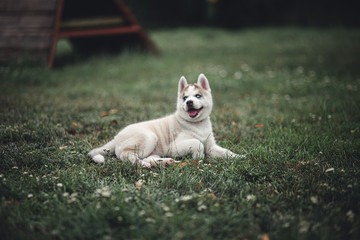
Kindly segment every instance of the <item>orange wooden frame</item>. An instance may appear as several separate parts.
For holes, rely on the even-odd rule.
[[[122,17],[126,19],[130,24],[129,26],[122,26],[106,28],[94,29],[63,30],[60,29],[62,12],[65,0],[59,0],[56,15],[53,34],[50,51],[48,62],[48,66],[51,70],[52,66],[53,68],[56,49],[57,42],[59,38],[77,37],[81,37],[103,35],[129,34],[133,33],[138,35],[144,43],[147,48],[154,54],[158,54],[158,50],[146,33],[142,28],[135,17],[129,9],[122,0],[113,0],[118,7],[122,14]]]

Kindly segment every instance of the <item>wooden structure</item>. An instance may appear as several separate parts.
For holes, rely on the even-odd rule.
[[[0,0],[0,62],[5,63],[25,56],[31,60],[36,60],[47,61],[49,54],[54,25],[54,19],[57,1],[53,0]]]
[[[20,57],[25,55],[30,59],[47,61],[49,68],[53,68],[57,42],[61,38],[69,38],[76,48],[89,48],[94,49],[103,45],[113,45],[114,49],[121,43],[117,40],[125,34],[131,34],[138,37],[147,48],[153,53],[157,53],[157,49],[151,41],[134,16],[122,0],[109,0],[105,1],[91,0],[1,0],[0,5],[0,62],[7,62],[13,58]],[[103,44],[99,37],[103,40],[107,38],[112,40]]]

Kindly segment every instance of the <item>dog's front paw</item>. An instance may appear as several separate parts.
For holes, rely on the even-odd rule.
[[[100,163],[100,164],[105,162],[105,160],[104,156],[103,156],[99,154],[98,154],[94,156],[93,155],[92,159],[94,162],[99,163]]]
[[[138,162],[140,166],[141,165],[143,168],[150,169],[151,169],[151,164],[142,160],[141,160]]]

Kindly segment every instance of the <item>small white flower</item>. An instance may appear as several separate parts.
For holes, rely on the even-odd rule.
[[[68,192],[64,192],[63,195],[63,197],[68,197],[69,195],[69,193]]]
[[[145,219],[146,222],[151,223],[155,223],[155,220],[152,218],[149,217]]]
[[[123,200],[127,203],[133,199],[132,197],[128,197]]]
[[[162,207],[165,212],[171,211],[170,210],[170,208],[168,206],[164,205]]]
[[[75,192],[71,194],[70,197],[74,198],[78,196],[78,193]]]
[[[138,214],[139,217],[140,215],[140,217],[145,215],[146,213],[146,211],[145,210],[141,210]]]
[[[193,197],[190,195],[183,195],[185,196],[181,196],[180,198],[175,199],[176,202],[183,201],[188,201],[192,199]]]
[[[283,225],[283,228],[287,228],[291,225],[290,224],[289,222],[285,222]]]
[[[13,166],[12,169],[18,169],[18,167],[17,166]]]
[[[251,69],[250,68],[247,64],[243,64],[241,67],[242,70],[246,72],[247,72]]]
[[[32,198],[34,195],[30,193],[30,194],[27,195],[27,198]]]
[[[347,217],[350,222],[353,222],[355,215],[353,211],[351,210],[349,210],[346,214]]]
[[[0,174],[0,178],[1,178],[5,175],[2,174]]]
[[[318,204],[318,200],[317,196],[311,196],[310,199],[313,204]]]
[[[63,184],[61,183],[57,183],[57,187],[63,187]]]
[[[234,78],[237,79],[241,79],[242,77],[242,73],[238,71],[239,72],[235,72],[234,74]]]
[[[207,209],[207,206],[205,205],[201,205],[198,207],[198,211],[202,211]]]
[[[25,171],[25,172],[22,173],[25,175],[27,175],[29,173]]]
[[[105,186],[105,187],[97,189],[96,188],[96,192],[99,196],[100,195],[104,197],[110,197],[111,193],[110,187],[109,186]]]
[[[225,70],[220,70],[219,73],[220,77],[224,78],[225,77],[227,76],[227,71]]]
[[[310,228],[310,224],[306,221],[304,221],[304,220],[300,222],[299,227],[299,233],[304,233],[308,232],[309,228]]]
[[[173,217],[173,213],[169,212],[167,212],[163,215],[168,218]]]
[[[256,196],[252,194],[250,194],[246,196],[246,200],[249,201],[255,201],[256,200]]]

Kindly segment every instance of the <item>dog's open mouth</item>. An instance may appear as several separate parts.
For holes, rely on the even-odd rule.
[[[196,109],[192,108],[188,109],[188,111],[189,117],[194,118],[199,114],[202,109],[202,106],[200,109]]]

